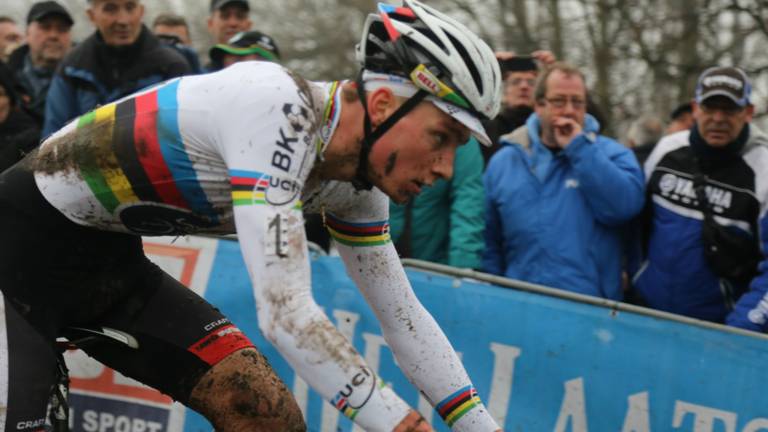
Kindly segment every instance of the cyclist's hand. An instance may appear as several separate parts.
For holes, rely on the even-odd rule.
[[[430,425],[427,422],[417,411],[411,410],[408,414],[395,428],[392,432],[434,432]]]

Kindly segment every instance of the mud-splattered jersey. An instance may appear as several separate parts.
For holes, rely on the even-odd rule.
[[[381,320],[383,333],[404,372],[420,388],[454,430],[496,430],[496,426],[481,403],[460,362],[441,330],[415,297],[388,235],[388,199],[380,190],[357,191],[347,182],[310,180],[310,171],[337,127],[342,106],[339,82],[310,83],[278,65],[262,62],[243,62],[213,74],[177,78],[82,115],[46,140],[31,161],[40,193],[57,209],[75,223],[102,229],[145,235],[236,232],[254,288],[260,329],[299,373],[317,391],[367,430],[392,430],[406,414],[409,406],[381,381],[312,299],[309,263],[301,211],[324,211],[327,225],[354,280]]]

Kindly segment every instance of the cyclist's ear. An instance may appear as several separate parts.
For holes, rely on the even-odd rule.
[[[367,104],[372,126],[375,128],[386,120],[391,114],[395,112],[401,103],[398,97],[394,94],[390,88],[386,87],[381,87],[368,93],[367,94]]]

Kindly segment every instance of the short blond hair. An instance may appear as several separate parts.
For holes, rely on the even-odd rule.
[[[580,77],[585,87],[585,98],[588,98],[588,91],[586,87],[586,80],[584,74],[577,67],[565,62],[555,62],[544,69],[540,74],[537,79],[534,91],[534,97],[537,102],[545,99],[547,91],[547,81],[551,74],[556,71],[559,71],[567,76],[576,76]]]

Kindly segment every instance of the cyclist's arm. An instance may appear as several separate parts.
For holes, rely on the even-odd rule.
[[[310,126],[312,109],[291,77],[275,72],[275,76],[258,79],[239,79],[236,94],[227,94],[231,108],[217,110],[212,121],[212,133],[229,169],[235,224],[244,260],[252,282],[259,326],[264,335],[304,380],[325,399],[331,401],[343,413],[368,430],[391,431],[408,413],[409,407],[378,379],[352,345],[334,326],[312,297],[308,255],[299,196],[315,156],[314,136]],[[249,94],[249,85],[257,86],[258,97]],[[221,91],[235,92],[230,86]],[[238,67],[232,67],[231,73],[238,71]]]
[[[349,275],[356,283],[380,321],[384,337],[396,358],[398,364],[408,378],[428,399],[436,408],[445,422],[455,431],[494,431],[500,429],[480,400],[458,357],[441,329],[415,296],[387,232],[388,200],[379,190],[359,192],[336,193],[342,197],[350,197],[326,214],[326,223],[345,263]]]
[[[350,343],[333,325],[312,297],[309,264],[301,211],[287,206],[282,208],[264,205],[245,208],[235,208],[237,231],[254,288],[259,326],[264,335],[280,352],[301,377],[324,398],[330,401],[345,415],[369,430],[391,431],[407,414],[409,407],[381,382]]]

